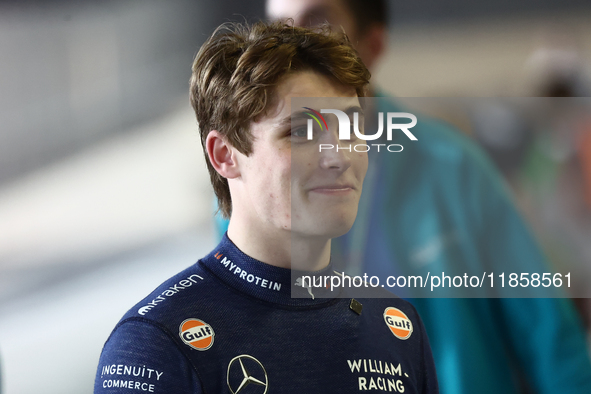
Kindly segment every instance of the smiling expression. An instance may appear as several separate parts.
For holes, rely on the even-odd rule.
[[[337,149],[319,151],[319,144],[330,144],[334,146],[347,147],[356,141],[338,141],[338,122],[336,116],[330,114],[324,115],[328,128],[315,126],[313,139],[309,140],[306,133],[307,119],[302,113],[308,111],[301,108],[292,116],[291,99],[297,97],[314,97],[303,101],[318,112],[322,108],[332,108],[344,111],[359,110],[359,101],[355,89],[323,75],[312,71],[303,71],[287,75],[278,86],[272,108],[262,120],[252,123],[251,130],[254,140],[252,154],[240,157],[242,184],[247,197],[245,203],[251,207],[251,223],[257,223],[267,230],[277,229],[290,230],[294,235],[332,238],[347,233],[355,219],[364,177],[367,170],[367,153]]]

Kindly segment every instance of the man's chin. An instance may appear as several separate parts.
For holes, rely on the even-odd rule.
[[[307,226],[296,226],[292,221],[292,234],[299,234],[303,236],[318,237],[330,239],[339,237],[347,233],[351,228],[354,222],[354,218],[352,219],[326,220],[318,220],[308,224]]]

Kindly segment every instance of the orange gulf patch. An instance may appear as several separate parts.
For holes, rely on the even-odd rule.
[[[179,335],[184,343],[195,349],[200,351],[209,349],[213,344],[215,335],[212,327],[203,321],[198,319],[187,319],[179,326]]]
[[[413,325],[411,321],[405,313],[396,308],[389,307],[384,310],[384,319],[387,325],[394,335],[398,338],[403,340],[408,339],[411,335],[413,331]]]

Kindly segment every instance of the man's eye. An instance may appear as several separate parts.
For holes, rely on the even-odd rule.
[[[307,127],[297,127],[291,129],[291,137],[294,138],[303,139],[307,138]]]
[[[363,115],[360,116],[356,115],[352,115],[351,117],[350,115],[351,121],[351,130],[354,135],[354,130],[357,130],[360,134],[364,135],[365,133],[365,119]],[[354,119],[357,118],[358,116],[358,119]]]

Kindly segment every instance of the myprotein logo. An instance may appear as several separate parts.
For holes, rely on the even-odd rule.
[[[398,309],[393,307],[387,307],[384,312],[384,319],[387,325],[395,336],[400,339],[404,340],[408,339],[411,335],[413,331],[413,325],[411,321],[405,313]]]
[[[383,112],[378,112],[378,130],[373,134],[361,133],[359,125],[359,112],[353,112],[353,122],[351,122],[350,115],[343,111],[335,109],[322,109],[318,112],[308,107],[302,107],[311,112],[304,112],[313,118],[307,120],[307,139],[312,141],[314,121],[323,129],[323,125],[328,129],[327,123],[322,114],[332,114],[336,116],[338,121],[338,128],[339,140],[351,140],[351,126],[353,126],[353,132],[356,138],[365,141],[375,141],[382,137],[385,128],[386,130],[386,140],[391,142],[395,131],[401,131],[412,141],[418,140],[414,134],[409,130],[417,125],[417,119],[414,114],[403,112],[389,112],[384,116]],[[403,150],[403,146],[399,144],[358,144],[351,147],[335,146],[331,144],[320,144],[319,148],[320,152],[333,149],[351,151],[352,148],[357,152],[367,152],[373,147],[379,151],[383,147],[390,152],[399,152]],[[401,119],[406,119],[411,121],[409,122],[399,123]],[[384,129],[384,118],[386,118],[386,126]]]
[[[209,349],[213,344],[215,335],[212,327],[203,321],[198,319],[191,318],[182,322],[179,328],[179,334],[184,343],[197,350],[202,351]]]
[[[282,284],[277,282],[260,277],[250,273],[241,267],[236,263],[232,262],[227,256],[223,256],[219,251],[214,256],[218,261],[232,273],[238,277],[242,280],[257,286],[276,291],[280,291]]]

